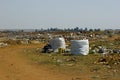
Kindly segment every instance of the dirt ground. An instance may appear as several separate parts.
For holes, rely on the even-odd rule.
[[[0,48],[0,80],[81,80],[81,79],[77,78],[77,76],[71,75],[63,74],[50,70],[46,68],[41,65],[38,65],[33,62],[25,57],[22,53],[23,50],[27,48],[28,49],[32,48],[36,48],[40,46],[38,45],[39,46],[35,45],[30,46],[32,45],[27,46],[29,45],[24,46],[26,45],[18,45],[20,46],[16,45],[18,46],[11,46],[3,48]],[[86,77],[88,76],[83,76],[85,74],[81,75],[81,76],[82,80],[86,80],[90,80]]]

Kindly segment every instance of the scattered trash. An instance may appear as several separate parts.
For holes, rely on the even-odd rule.
[[[42,50],[43,53],[49,53],[53,52],[52,46],[49,44],[47,44],[47,46],[46,44]]]
[[[67,66],[74,66],[76,64],[70,63],[68,64],[65,65]]]
[[[97,62],[94,63],[98,64],[96,63],[100,64],[111,65],[115,65],[120,64],[120,54],[106,54],[105,56],[98,59]]]
[[[77,58],[75,57],[71,57],[73,58],[67,58],[66,61],[69,62],[77,62]]]
[[[9,45],[6,43],[2,43],[4,42],[0,43],[0,47],[7,47]]]
[[[58,58],[57,63],[62,63],[63,61],[59,59]]]

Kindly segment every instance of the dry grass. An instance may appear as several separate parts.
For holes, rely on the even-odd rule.
[[[26,54],[29,58],[30,59],[34,61],[36,63],[40,65],[42,65],[53,71],[58,72],[62,74],[67,74],[77,76],[85,75],[88,79],[93,80],[119,80],[120,78],[119,76],[120,72],[120,68],[119,70],[120,64],[112,64],[111,66],[112,60],[111,63],[109,62],[111,64],[102,64],[98,61],[101,57],[102,59],[102,55],[98,54],[91,54],[87,56],[79,56],[75,55],[69,56],[64,56],[60,54],[53,53],[49,54],[44,54],[43,52],[43,54],[39,52],[35,49],[30,49],[32,50],[26,50]]]

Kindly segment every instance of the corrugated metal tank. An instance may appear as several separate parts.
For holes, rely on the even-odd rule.
[[[71,53],[73,54],[77,54],[88,55],[89,51],[89,43],[88,39],[84,40],[71,40]]]
[[[51,39],[49,44],[51,45],[54,51],[54,52],[58,52],[58,49],[61,48],[65,49],[66,47],[65,43],[65,39],[61,37],[59,38],[55,38]]]

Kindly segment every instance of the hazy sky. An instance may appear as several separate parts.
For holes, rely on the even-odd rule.
[[[103,28],[101,29],[111,28],[116,29],[114,28],[120,29],[120,0],[0,0],[0,29],[31,29],[48,28],[53,27],[62,28],[66,28],[70,27],[71,28],[75,27],[86,28],[84,27],[93,28]]]

